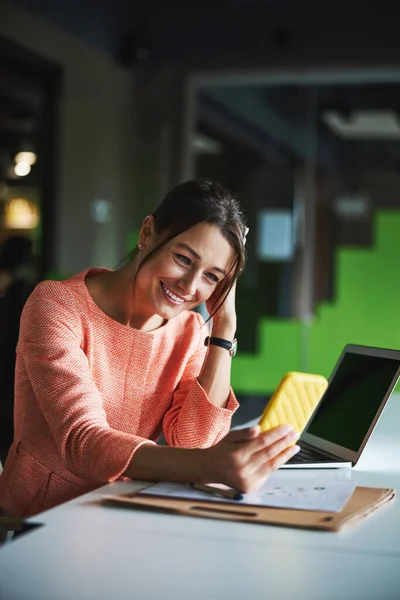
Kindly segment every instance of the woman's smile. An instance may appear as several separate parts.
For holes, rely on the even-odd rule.
[[[183,298],[179,296],[171,290],[161,281],[160,283],[162,291],[169,301],[173,303],[175,305],[179,305],[183,304],[186,300]]]

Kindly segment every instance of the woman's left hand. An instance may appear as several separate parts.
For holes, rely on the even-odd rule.
[[[213,325],[220,321],[227,325],[230,325],[236,332],[236,289],[237,281],[235,281],[224,302],[213,316]],[[213,309],[221,300],[221,288],[219,284],[211,296],[206,302],[206,307],[209,314],[211,314]]]
[[[222,305],[218,308],[217,312],[213,316],[213,323],[219,321],[225,325],[229,324],[234,327],[234,331],[236,331],[236,291],[237,281],[236,279],[228,295]],[[221,282],[216,288],[211,296],[206,302],[206,307],[209,314],[211,314],[214,307],[218,305],[220,301],[223,282]],[[246,237],[249,230],[246,226],[245,231],[244,240],[246,243]]]

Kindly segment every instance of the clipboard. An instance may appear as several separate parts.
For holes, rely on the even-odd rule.
[[[146,495],[144,491],[123,495],[107,495],[102,497],[102,502],[106,504],[142,509],[147,509],[184,515],[225,520],[301,528],[335,532],[346,526],[364,518],[394,498],[396,493],[394,489],[365,487],[358,486],[340,513],[330,512],[273,508],[242,505],[235,506],[230,503],[192,500],[180,498],[172,498],[164,496]]]

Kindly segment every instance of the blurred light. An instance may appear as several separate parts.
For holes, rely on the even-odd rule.
[[[268,261],[288,261],[293,257],[294,249],[294,230],[293,215],[290,210],[270,209],[260,211],[258,218],[257,253],[259,260]]]
[[[17,164],[23,162],[28,164],[31,166],[35,163],[37,158],[35,153],[30,151],[24,151],[17,153],[15,157],[15,161]]]
[[[29,163],[25,162],[19,162],[14,166],[14,171],[17,176],[24,176],[28,175],[31,170],[31,167]]]
[[[6,203],[5,207],[4,222],[4,226],[9,229],[32,229],[38,226],[39,220],[39,214],[38,207],[33,203],[23,198],[13,198]]]
[[[400,139],[400,127],[399,120],[395,112],[388,110],[372,110],[368,111],[353,111],[348,118],[335,111],[328,111],[323,114],[322,119],[332,131],[341,137],[349,139],[375,139],[379,140],[392,139]]]
[[[367,196],[360,194],[349,195],[342,195],[336,198],[334,202],[334,212],[339,216],[347,220],[365,220],[369,218],[371,210],[371,205],[370,200]]]
[[[219,142],[209,137],[199,133],[195,133],[192,139],[192,147],[197,153],[212,154],[219,154],[222,150],[222,144]]]
[[[91,212],[93,221],[97,223],[104,224],[111,222],[112,218],[112,207],[111,203],[107,200],[103,199],[95,199],[91,205]]]

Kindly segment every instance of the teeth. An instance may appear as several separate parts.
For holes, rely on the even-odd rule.
[[[177,296],[171,291],[162,283],[162,287],[165,293],[175,302],[179,303],[183,303],[184,301],[183,299]]]

